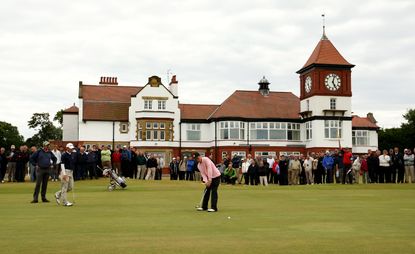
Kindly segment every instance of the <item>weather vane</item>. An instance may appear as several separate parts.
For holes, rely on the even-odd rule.
[[[326,40],[328,39],[325,33],[325,13],[323,13],[322,15],[321,13],[323,26],[323,31],[322,40]]]

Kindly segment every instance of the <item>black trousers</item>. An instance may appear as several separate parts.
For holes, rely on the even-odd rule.
[[[243,173],[243,176],[245,181],[245,185],[249,185],[250,177],[249,173]]]
[[[405,170],[403,166],[402,167],[398,167],[397,169],[398,173],[397,183],[404,183],[404,174]]]
[[[211,196],[211,208],[217,211],[218,210],[217,206],[218,196],[218,192],[217,192],[220,182],[220,175],[219,177],[213,178],[212,181],[211,185],[208,187],[206,187],[205,192],[203,199],[202,208],[206,210],[208,208],[208,204],[210,196]]]
[[[37,176],[36,180],[36,184],[33,197],[33,200],[37,201],[40,189],[41,189],[41,196],[42,200],[45,200],[46,199],[46,195],[48,182],[50,172],[50,168],[37,168],[36,171],[36,176]]]

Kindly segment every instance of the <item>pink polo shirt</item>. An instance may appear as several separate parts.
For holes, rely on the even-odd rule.
[[[198,164],[198,168],[202,176],[204,182],[207,182],[212,180],[212,178],[215,178],[220,176],[221,174],[214,164],[210,159],[206,157],[202,157],[202,161],[199,163]]]

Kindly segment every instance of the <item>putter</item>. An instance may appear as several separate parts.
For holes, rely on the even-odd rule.
[[[205,187],[203,194],[199,203],[199,204],[194,207],[197,208],[202,207],[202,203],[207,190]]]

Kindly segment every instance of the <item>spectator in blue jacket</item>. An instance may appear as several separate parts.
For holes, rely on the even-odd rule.
[[[193,178],[194,170],[193,172],[195,161],[193,157],[194,156],[189,156],[188,160],[187,161],[186,176],[186,180],[194,181],[193,180],[195,179]]]
[[[333,157],[328,150],[326,153],[323,159],[323,166],[326,174],[326,179],[323,179],[323,182],[329,183],[333,183],[333,171],[334,161]]]

